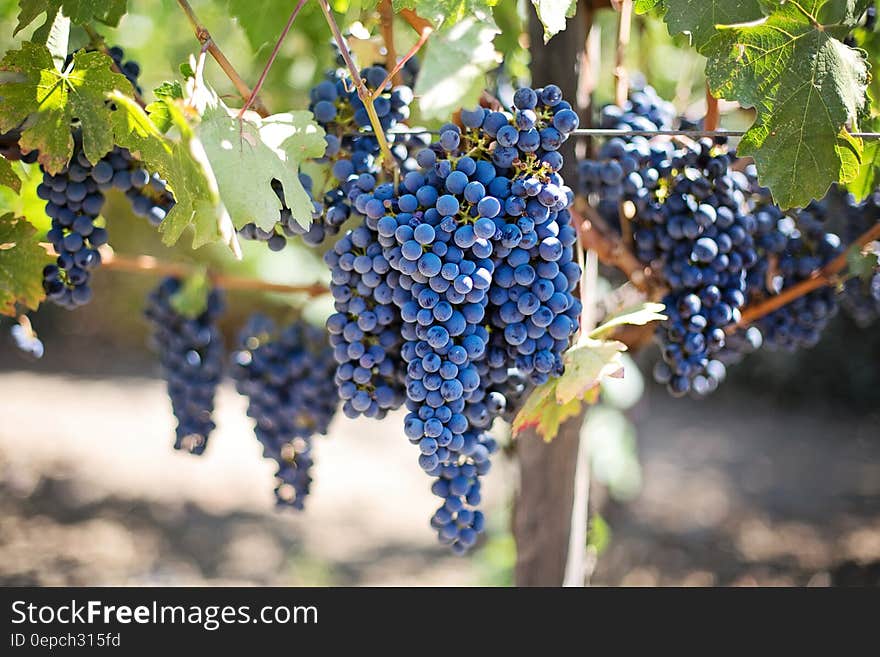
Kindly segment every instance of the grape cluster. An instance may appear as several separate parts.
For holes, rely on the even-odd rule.
[[[866,328],[880,318],[880,267],[875,266],[866,276],[860,277],[856,276],[848,278],[844,283],[840,300],[840,305],[859,327]],[[852,242],[860,235],[880,220],[880,191],[875,191],[858,204],[851,194],[843,195],[844,217],[846,222],[845,235],[848,243]],[[874,241],[866,246],[865,250],[876,257],[880,257],[880,241]]]
[[[558,148],[577,126],[577,116],[552,84],[542,89],[517,91],[512,115],[480,108],[461,112],[463,128],[448,123],[441,128],[438,141],[415,155],[420,169],[406,172],[397,187],[387,183],[357,197],[354,206],[364,217],[362,224],[342,238],[326,259],[332,271],[338,313],[327,322],[341,363],[336,373],[349,411],[371,415],[400,404],[403,396],[389,394],[402,379],[408,413],[404,420],[405,435],[419,448],[421,469],[436,479],[431,489],[444,501],[430,521],[443,542],[460,554],[474,545],[485,521],[476,507],[480,502],[480,477],[488,471],[496,443],[487,432],[494,418],[508,413],[528,388],[562,372],[561,355],[576,330],[581,306],[571,293],[581,274],[571,249],[576,237],[567,209],[573,196],[558,173],[563,164]],[[391,340],[400,339],[401,362],[390,361],[385,372],[349,362],[363,354],[365,336],[383,346],[375,352],[385,364]],[[378,307],[386,314],[387,324],[375,321]],[[360,285],[364,293],[351,294]]]
[[[601,144],[596,160],[586,159],[579,163],[579,191],[609,225],[619,228],[619,206],[625,194],[634,195],[643,184],[638,173],[651,163],[658,164],[668,157],[667,140],[641,135],[614,137]],[[675,110],[671,103],[663,100],[651,86],[636,84],[630,89],[627,101],[623,107],[611,104],[602,108],[599,118],[599,127],[605,129],[645,131],[670,129],[675,126]]]
[[[325,434],[338,406],[338,394],[333,379],[334,364],[333,354],[323,330],[300,320],[279,330],[272,321],[260,315],[253,315],[239,335],[238,350],[232,355],[232,373],[238,392],[248,397],[248,416],[255,420],[255,435],[263,447],[264,457],[274,459],[278,463],[276,495],[279,505],[302,509],[311,484],[312,439],[315,434]]]
[[[758,303],[810,277],[812,273],[840,254],[842,250],[841,241],[838,235],[828,230],[828,200],[814,201],[805,208],[786,215],[769,201],[767,189],[758,189],[755,193],[759,200],[754,215],[756,222],[755,243],[759,257],[747,273],[747,295],[750,303]],[[790,303],[758,319],[753,328],[760,330],[761,342],[766,348],[792,351],[817,344],[829,320],[838,311],[834,288],[822,287],[797,298]],[[747,171],[754,182],[754,168],[751,164]],[[758,338],[753,338],[748,346],[754,347]]]
[[[174,306],[174,299],[182,284],[178,278],[169,277],[163,280],[148,296],[145,315],[152,325],[152,342],[158,352],[174,415],[177,420],[175,449],[184,449],[194,454],[203,454],[209,435],[215,427],[212,417],[215,392],[222,376],[224,352],[222,336],[216,324],[217,320],[223,309],[223,301],[219,292],[213,289],[208,296],[205,309],[195,317],[184,316]]]
[[[295,219],[291,210],[287,205],[282,184],[275,178],[270,183],[272,188],[282,205],[278,219],[271,230],[266,230],[251,222],[243,226],[237,233],[244,239],[264,242],[271,251],[277,252],[283,250],[288,242],[286,238],[304,234],[304,230]],[[313,193],[313,182],[310,176],[301,172],[298,176],[300,182],[312,201],[311,228],[316,231],[320,230],[323,207],[321,203],[314,200]]]
[[[334,357],[338,365],[334,376],[346,417],[354,418],[362,414],[367,417],[382,418],[389,411],[400,407],[403,402],[402,324],[400,314],[393,301],[394,292],[389,282],[391,268],[373,231],[362,224],[338,240],[324,258],[331,271],[331,286],[336,312],[328,318],[327,324]]]
[[[127,149],[116,147],[96,164],[90,162],[83,151],[81,129],[73,127],[74,152],[65,170],[53,175],[43,169],[43,181],[37,188],[37,196],[46,202],[46,213],[51,219],[51,227],[46,237],[58,255],[55,265],[48,265],[43,272],[43,285],[49,299],[70,310],[87,303],[92,295],[89,284],[91,273],[102,263],[98,248],[107,242],[107,228],[96,224],[105,200],[104,192],[113,187],[124,192],[135,214],[147,218],[153,226],[160,224],[176,201],[158,174],[151,175]],[[108,50],[115,63],[135,86],[140,69],[135,62],[122,62],[122,49],[115,47]],[[36,152],[29,154],[36,159]]]
[[[101,256],[97,249],[108,241],[106,228],[95,224],[105,200],[93,175],[93,168],[83,152],[81,132],[74,131],[74,153],[69,165],[61,172],[54,175],[44,171],[43,178],[36,191],[39,198],[46,201],[45,212],[51,219],[51,227],[47,234],[47,238],[57,254],[56,263],[45,266],[43,273],[43,286],[48,298],[69,310],[85,304],[91,300],[92,294],[89,282],[92,271],[101,264]]]
[[[634,173],[639,183],[634,193],[625,193],[624,198],[634,204],[633,235],[637,256],[662,276],[670,291],[664,299],[667,317],[657,330],[656,338],[661,348],[662,360],[654,367],[655,380],[666,385],[671,394],[679,396],[689,393],[701,396],[713,391],[724,377],[726,369],[719,357],[725,348],[727,329],[737,323],[746,300],[746,272],[758,259],[754,241],[756,222],[748,207],[749,182],[745,175],[730,169],[732,156],[719,144],[705,138],[695,145],[676,148],[666,142],[667,157]]]

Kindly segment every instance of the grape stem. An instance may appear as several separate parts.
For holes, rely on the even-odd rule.
[[[118,254],[108,247],[99,248],[101,256],[101,269],[113,271],[180,277],[185,277],[204,270],[201,265],[163,261],[148,255],[126,255]],[[208,271],[208,277],[214,286],[230,290],[304,294],[311,298],[328,293],[328,287],[322,283],[303,285],[294,285],[274,283],[251,277]],[[53,246],[47,243],[40,244],[50,253],[55,253]]]
[[[371,100],[374,101],[379,97],[387,85],[397,76],[403,67],[421,48],[426,42],[428,38],[433,31],[430,26],[426,26],[421,32],[418,40],[414,45],[400,61],[395,63],[391,69],[383,82],[371,95]]]
[[[253,105],[278,54],[283,42],[290,30],[295,19],[305,4],[306,0],[299,0],[298,4],[290,15],[287,22],[275,44],[267,62],[260,75],[259,79],[239,112],[238,116],[239,120],[249,108]]]
[[[739,323],[729,329],[729,332],[744,327],[784,306],[816,289],[837,283],[838,274],[847,267],[850,254],[855,250],[860,250],[866,245],[873,241],[880,239],[880,220],[854,241],[849,248],[828,263],[823,267],[816,270],[806,279],[788,288],[773,296],[745,308]]]
[[[376,112],[372,95],[360,75],[358,68],[351,56],[347,41],[341,32],[327,0],[317,0],[325,18],[357,89],[358,95],[365,107],[382,155],[383,167],[391,171],[397,171],[397,164],[390,150],[388,142]]]
[[[184,12],[190,23],[197,39],[218,64],[224,73],[234,86],[241,97],[246,100],[250,99],[253,92],[241,77],[213,39],[205,26],[201,23],[187,0],[177,0],[178,4]],[[255,112],[264,117],[269,115],[269,111],[259,98],[253,98],[252,105]]]
[[[580,209],[570,208],[570,212],[579,228],[579,237],[584,248],[595,251],[600,261],[616,268],[626,275],[635,287],[644,293],[649,294],[659,289],[650,269],[643,264],[639,260],[597,213],[587,204],[582,204]]]

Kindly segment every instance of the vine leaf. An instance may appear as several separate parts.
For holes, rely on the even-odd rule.
[[[662,13],[670,34],[684,33],[690,35],[696,48],[700,51],[716,33],[716,26],[755,21],[764,16],[760,0],[703,0],[696,2],[689,0],[636,0],[634,8],[637,13],[646,13],[657,8]]]
[[[163,133],[167,132],[173,125],[173,121],[170,113],[167,108],[167,101],[173,102],[184,98],[183,90],[181,84],[177,81],[166,81],[154,89],[154,94],[159,101],[148,104],[146,108],[147,112],[152,120],[159,130]]]
[[[880,184],[880,140],[865,140],[861,164],[858,174],[847,186],[847,190],[853,194],[857,200],[862,200],[873,192]],[[864,130],[874,132],[880,129],[880,117],[874,117],[862,126]]]
[[[613,315],[599,326],[594,329],[589,333],[589,337],[594,338],[598,338],[610,332],[617,327],[623,325],[635,325],[642,326],[654,321],[661,321],[667,319],[667,316],[662,313],[665,309],[665,305],[661,303],[651,302],[645,302],[632,307],[625,308]]]
[[[108,93],[117,89],[131,95],[132,86],[124,76],[112,71],[110,58],[102,53],[79,51],[74,56],[72,69],[62,73],[56,69],[48,49],[41,45],[25,42],[20,50],[8,52],[0,63],[0,133],[24,125],[21,132],[20,145],[23,151],[39,150],[39,161],[50,173],[59,173],[71,159],[74,144],[70,124],[75,117],[80,120],[84,151],[90,162],[96,162],[114,147],[113,134],[109,127],[109,118],[113,111],[105,99]]]
[[[80,25],[97,21],[112,27],[117,26],[122,16],[127,12],[127,0],[19,0],[20,11],[18,18],[18,23],[14,31],[13,36],[29,25],[42,14],[47,14],[47,22],[39,30],[45,30],[46,26],[51,24],[59,10],[73,22]]]
[[[420,109],[424,118],[448,118],[458,107],[476,105],[485,83],[485,74],[502,61],[492,42],[494,38],[500,31],[490,15],[477,15],[468,17],[431,36],[413,92],[420,98]]]
[[[228,13],[237,19],[254,51],[258,51],[265,45],[277,39],[280,27],[284,25],[295,3],[279,2],[255,2],[251,0],[228,0]]]
[[[36,309],[45,296],[42,284],[42,269],[52,261],[52,257],[39,243],[39,233],[32,225],[22,218],[16,218],[11,212],[0,217],[0,314],[16,316],[16,304],[21,304],[32,310]]]
[[[607,376],[622,376],[621,353],[627,349],[621,342],[596,340],[585,336],[566,353],[564,359],[566,369],[562,376],[550,380],[534,389],[513,421],[512,426],[515,435],[527,428],[532,428],[548,442],[555,437],[562,422],[578,414],[582,403],[595,403],[598,397],[600,381]]]
[[[264,119],[250,113],[241,121],[214,95],[214,103],[206,108],[197,131],[217,181],[222,199],[237,229],[251,222],[266,230],[272,230],[283,206],[271,184],[273,179],[281,182],[285,202],[297,222],[307,229],[312,219],[313,203],[298,177],[299,164],[304,160],[321,157],[325,151],[324,131],[313,119],[311,112],[301,111],[274,115]]]
[[[21,180],[13,169],[10,161],[4,158],[0,157],[0,185],[8,187],[18,193],[21,189]]]
[[[577,0],[531,0],[536,12],[538,18],[544,29],[543,33],[544,43],[546,43],[556,34],[566,29],[566,20],[574,16],[577,8]]]
[[[806,205],[810,200],[821,197],[833,181],[848,182],[857,175],[862,153],[862,141],[850,136],[845,127],[856,129],[859,115],[865,105],[868,74],[864,53],[846,46],[838,38],[849,32],[846,26],[824,26],[818,19],[827,0],[814,0],[801,4],[791,2],[779,5],[764,21],[721,29],[702,49],[708,58],[706,72],[713,94],[756,109],[757,119],[740,142],[737,154],[754,156],[761,183],[771,189],[776,203],[785,208]]]
[[[176,243],[187,228],[193,227],[193,249],[218,240],[224,241],[236,256],[240,258],[240,247],[231,221],[220,200],[216,182],[210,169],[202,146],[195,137],[177,101],[167,98],[155,101],[164,104],[164,112],[170,117],[180,137],[172,139],[163,135],[143,109],[131,98],[118,92],[108,95],[118,109],[110,115],[117,143],[135,153],[150,171],[155,171],[165,180],[177,200],[159,227],[164,244],[171,245]]]
[[[869,282],[878,270],[878,253],[870,250],[863,251],[854,245],[847,253],[847,260],[849,273],[865,282]]]

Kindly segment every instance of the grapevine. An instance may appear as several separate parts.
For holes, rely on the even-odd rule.
[[[470,13],[418,1],[399,11],[386,1],[340,18],[326,0],[311,9],[303,0],[252,23],[241,2],[229,8],[254,54],[275,43],[251,87],[186,0],[175,5],[195,35],[191,59],[154,91],[141,82],[141,65],[106,38],[120,18],[85,6],[69,19],[47,3],[48,22],[0,61],[0,183],[12,190],[14,213],[2,215],[0,312],[19,319],[9,332],[20,351],[40,359],[46,350],[28,320],[45,300],[72,311],[93,301],[95,276],[124,271],[164,277],[147,297],[145,315],[176,422],[174,448],[200,455],[210,448],[216,391],[227,375],[243,397],[264,457],[277,464],[274,489],[278,505],[302,510],[320,471],[313,454],[314,437],[327,434],[338,410],[347,418],[397,422],[440,505],[427,522],[450,551],[463,555],[485,539],[484,486],[504,430],[524,441],[531,430],[549,440],[598,398],[605,376],[619,374],[622,351],[656,343],[652,377],[674,397],[710,395],[746,356],[763,348],[791,352],[816,346],[840,309],[865,329],[880,317],[880,149],[868,91],[876,16],[873,2],[826,17],[820,9],[776,2],[737,8],[717,24],[679,0],[613,3],[619,14],[613,77],[615,102],[588,112],[592,68],[581,60],[579,81],[562,61],[558,75],[525,75],[525,52],[552,48],[524,37],[496,39],[499,23],[515,23],[497,3],[476,2]],[[656,9],[672,36],[684,32],[706,62],[701,111],[626,69],[632,11]],[[109,200],[116,193],[170,251],[160,256],[117,253],[109,245],[128,229]],[[285,324],[252,313],[232,341],[224,339],[220,316],[254,302],[284,306]],[[727,107],[753,109],[747,129],[718,129]],[[564,28],[567,16],[537,8],[545,41]],[[196,248],[215,243],[229,248],[180,258],[184,234]],[[304,305],[322,295],[333,309],[314,322]],[[308,65],[287,60],[304,45],[323,47]],[[267,249],[245,250],[256,261],[232,265],[242,255],[239,240],[263,241]],[[280,91],[271,72],[284,65],[295,79]],[[18,33],[44,3],[23,3]],[[300,276],[309,249],[315,278]],[[261,278],[275,262],[278,283]],[[612,290],[600,299],[599,273]],[[622,298],[636,298],[638,309],[629,313]]]

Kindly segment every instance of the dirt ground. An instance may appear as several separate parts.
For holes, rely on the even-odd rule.
[[[160,380],[128,376],[101,377],[0,370],[0,584],[82,585],[167,584],[348,585],[470,585],[508,582],[512,553],[504,533],[516,471],[511,464],[499,463],[487,479],[488,509],[495,532],[487,546],[471,558],[454,558],[438,545],[427,523],[435,505],[413,451],[395,420],[378,423],[337,418],[328,437],[319,441],[313,492],[305,513],[278,513],[273,507],[271,464],[263,460],[244,412],[244,401],[225,385],[218,400],[218,430],[203,458],[177,453],[170,448],[172,420]],[[770,400],[738,399],[723,395],[704,403],[679,402],[655,393],[636,410],[644,484],[640,497],[624,505],[605,499],[598,489],[593,496],[612,531],[610,546],[600,555],[592,582],[603,585],[880,584],[880,434],[877,417],[850,417],[842,409],[779,410]]]

